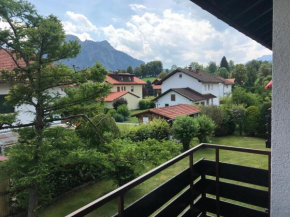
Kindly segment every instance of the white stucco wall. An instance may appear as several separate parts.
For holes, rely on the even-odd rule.
[[[166,92],[168,89],[173,88],[184,88],[188,87],[198,92],[201,92],[202,90],[202,86],[201,82],[198,82],[197,79],[195,79],[182,72],[178,72],[167,79],[162,83],[162,93]],[[179,78],[179,74],[182,74],[182,78]]]
[[[220,83],[202,83],[202,92],[200,93],[205,94],[212,94],[217,97],[213,99],[213,104],[218,106],[220,105],[219,98],[220,96],[221,98],[220,90],[220,86],[224,85]]]
[[[111,92],[117,92],[117,88],[120,87],[120,91],[122,91],[121,87],[122,88],[123,86],[123,91],[128,91],[131,92],[136,95],[140,97],[141,100],[143,96],[142,91],[142,86],[144,85],[113,85],[113,89],[112,87]],[[133,91],[131,91],[131,87],[133,86]],[[124,89],[125,86],[125,90]]]
[[[273,51],[274,56],[273,61],[273,80],[272,129],[272,162],[271,179],[272,177],[271,186],[271,217],[290,217],[290,110],[289,112],[290,104],[290,36],[290,0],[275,0],[273,3]]]

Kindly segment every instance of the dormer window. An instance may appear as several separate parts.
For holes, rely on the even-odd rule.
[[[122,77],[121,75],[120,80],[123,81],[123,76]]]
[[[129,81],[132,81],[131,77],[129,77]]]
[[[179,78],[182,78],[182,74],[179,74]]]

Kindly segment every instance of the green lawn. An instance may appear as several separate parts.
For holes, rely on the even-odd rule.
[[[140,79],[146,82],[149,80],[151,82],[152,82],[158,77],[148,77]]]
[[[42,211],[40,216],[43,217],[55,216],[53,217],[63,216],[79,208],[116,188],[111,181],[101,181],[80,191],[67,196],[60,200],[51,206]],[[188,166],[188,159],[184,159],[143,183],[137,186],[125,195],[125,205],[127,205],[156,187],[184,169]],[[230,151],[224,151],[220,150],[220,161],[227,162],[267,169],[267,157],[258,155],[242,153]],[[242,147],[266,150],[265,145],[265,139],[247,137],[231,136],[227,137],[212,138],[212,143],[217,144],[229,145],[238,147]],[[87,216],[110,216],[117,212],[117,201],[115,200],[110,202],[98,210]],[[198,151],[194,155],[195,161],[203,157],[212,160],[214,159],[214,150],[208,149]],[[196,139],[192,142],[192,146],[198,145],[198,141]],[[133,127],[131,126],[122,125],[122,130],[126,130],[126,127]],[[151,169],[148,165],[148,170]]]

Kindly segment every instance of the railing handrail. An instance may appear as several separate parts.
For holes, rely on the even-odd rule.
[[[72,217],[83,216],[89,213],[105,204],[113,199],[118,197],[122,195],[126,192],[155,175],[172,165],[184,158],[197,151],[202,148],[210,148],[226,150],[232,151],[236,151],[249,153],[266,155],[270,156],[271,152],[270,151],[254,149],[244,148],[222,145],[202,143],[187,151],[179,155],[168,161],[153,169],[133,180],[122,186],[90,203],[73,212],[65,217]]]

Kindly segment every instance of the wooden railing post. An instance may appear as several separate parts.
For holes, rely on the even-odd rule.
[[[191,216],[194,216],[194,203],[193,199],[194,195],[193,183],[194,179],[193,162],[193,153],[190,153],[189,156],[189,160],[190,176],[190,188],[191,192],[190,203]]]
[[[118,199],[118,216],[120,217],[124,217],[124,196],[125,195],[121,194]]]
[[[202,186],[202,217],[206,217],[206,213],[205,204],[206,196],[205,189],[206,191],[205,187],[206,183],[204,182],[206,182],[205,173],[205,167],[203,163],[201,176]]]
[[[220,171],[219,164],[219,149],[220,148],[216,147],[216,203],[217,217],[220,217],[220,194],[219,179],[220,173],[219,169]]]

